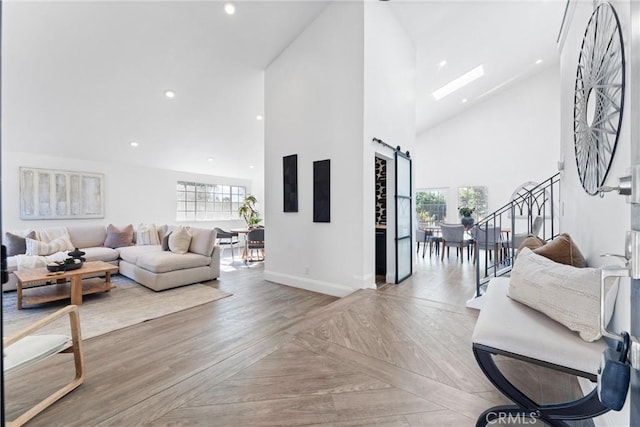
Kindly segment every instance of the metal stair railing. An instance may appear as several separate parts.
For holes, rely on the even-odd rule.
[[[542,217],[542,225],[537,235],[545,240],[554,239],[559,233],[559,172],[534,187],[527,189],[522,189],[510,202],[478,221],[474,227],[473,232],[489,234],[488,230],[500,230],[500,236],[486,236],[480,244],[477,239],[474,243],[474,256],[476,272],[476,289],[474,299],[482,295],[482,286],[487,283],[494,277],[502,276],[510,272],[514,262],[518,246],[525,237],[532,231],[536,217]],[[482,269],[479,253],[480,249],[485,251],[485,261]],[[487,251],[493,253],[490,260]]]

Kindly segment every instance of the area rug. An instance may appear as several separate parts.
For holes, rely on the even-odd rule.
[[[86,339],[200,305],[232,295],[203,284],[197,284],[156,292],[123,277],[118,275],[112,279],[116,288],[107,293],[87,295],[83,296],[83,304],[79,306],[82,336]],[[17,309],[17,296],[15,292],[2,293],[3,319],[3,336],[9,336],[49,314],[69,304],[69,300],[64,300]],[[58,320],[42,329],[42,333],[52,333],[69,334],[69,322],[68,317]]]

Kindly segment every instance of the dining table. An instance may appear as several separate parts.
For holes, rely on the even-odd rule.
[[[248,245],[247,234],[249,233],[250,229],[246,228],[232,228],[230,231],[239,235],[244,235],[244,246],[242,255],[241,259],[243,259],[245,264],[249,263],[248,262]]]

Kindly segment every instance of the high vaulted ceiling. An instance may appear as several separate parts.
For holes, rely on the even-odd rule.
[[[394,0],[389,3],[394,13],[414,41],[417,52],[417,114],[416,121],[418,134],[485,99],[504,87],[517,82],[537,72],[544,67],[558,64],[559,55],[557,41],[567,1],[563,0],[513,0],[491,1],[476,0],[466,1],[400,1]],[[433,98],[432,92],[479,65],[483,65],[485,75],[472,83],[438,101]],[[447,61],[445,66],[440,65],[441,61]]]
[[[240,178],[260,178],[265,124],[255,117],[264,114],[264,70],[321,12],[329,2],[308,0],[268,1],[236,1],[236,14],[226,15],[221,1],[63,2],[3,2],[2,43],[3,149],[151,165],[155,167]],[[414,41],[417,51],[417,115],[418,133],[460,112],[504,86],[557,61],[556,40],[564,14],[565,0],[507,1],[414,1],[394,0],[387,4]],[[485,76],[438,102],[430,95],[435,89],[479,64],[484,64]],[[165,98],[164,91],[171,89],[177,94],[173,99]],[[140,145],[134,149],[128,144],[134,140]]]

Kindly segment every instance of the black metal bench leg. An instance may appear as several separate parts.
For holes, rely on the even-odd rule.
[[[497,389],[517,405],[498,406],[486,410],[477,420],[477,426],[485,426],[492,420],[504,419],[510,417],[521,417],[520,421],[524,421],[522,417],[539,419],[551,426],[569,426],[561,420],[574,420],[589,419],[607,412],[609,408],[603,407],[599,400],[595,389],[586,396],[574,401],[556,404],[544,405],[537,404],[512,384],[500,371],[495,363],[491,349],[474,343],[473,351],[480,368]],[[492,419],[486,417],[493,417]]]

